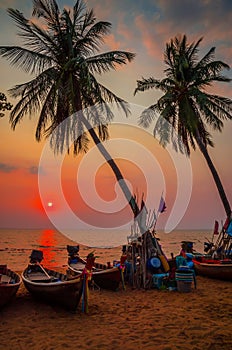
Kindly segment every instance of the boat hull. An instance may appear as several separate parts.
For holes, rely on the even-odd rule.
[[[7,304],[13,299],[17,292],[19,288],[22,281],[21,276],[17,273],[9,269],[8,269],[6,265],[1,265],[0,268],[1,279],[0,284],[0,308],[1,308]]]
[[[205,261],[201,261],[193,260],[195,272],[199,275],[222,280],[232,281],[232,263],[215,262]]]
[[[49,269],[45,269],[48,275],[52,277],[51,281],[34,281],[30,280],[30,275],[27,268],[23,271],[22,278],[23,282],[27,290],[31,293],[33,297],[51,304],[57,304],[70,310],[76,310],[79,304],[81,298],[83,281],[81,276],[79,274],[74,278],[68,280],[68,276]]]
[[[121,273],[119,267],[113,267],[111,268],[101,269],[97,269],[93,270],[92,275],[92,280],[96,285],[98,287],[103,289],[114,290],[114,291],[118,289],[121,281]],[[82,271],[81,267],[80,269],[80,265],[79,263],[77,264],[69,264],[68,267],[72,274],[80,274]],[[84,269],[84,264],[83,267]]]

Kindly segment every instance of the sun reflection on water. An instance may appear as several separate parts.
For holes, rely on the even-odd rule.
[[[40,250],[44,251],[43,252],[43,256],[44,258],[42,263],[46,266],[53,267],[57,265],[56,258],[56,254],[55,250],[54,250],[57,244],[57,241],[55,237],[55,231],[51,229],[44,229],[46,230],[42,230],[39,239]]]

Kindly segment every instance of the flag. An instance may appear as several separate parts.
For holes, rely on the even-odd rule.
[[[147,229],[147,217],[148,211],[145,204],[144,200],[142,199],[141,203],[141,207],[139,212],[137,218],[136,218],[140,226],[140,228],[142,228],[145,232]]]
[[[232,237],[232,221],[231,219],[230,223],[229,223],[227,228],[226,231],[227,234]]]
[[[214,235],[218,235],[219,234],[218,227],[219,229],[219,224],[217,220],[215,220],[214,231]]]
[[[223,230],[226,231],[229,225],[230,221],[229,217],[228,216],[223,226]]]
[[[159,207],[158,212],[162,213],[166,210],[166,206],[163,196],[161,196]]]

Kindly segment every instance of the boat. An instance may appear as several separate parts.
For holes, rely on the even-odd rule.
[[[227,261],[228,259],[232,259],[232,219],[228,217],[227,218],[224,224],[221,229],[220,234],[218,229],[219,227],[218,221],[215,221],[214,229],[213,234],[211,241],[208,240],[208,242],[204,242],[204,251],[208,254],[212,256],[212,258],[217,259],[223,260]],[[214,237],[218,237],[215,243],[214,242]]]
[[[199,256],[194,256],[193,261],[195,270],[197,274],[208,277],[223,280],[232,281],[232,220],[228,217],[225,222],[221,229],[220,234],[218,229],[219,225],[217,221],[215,221],[214,229],[213,233],[212,240],[204,243],[204,251],[209,255]],[[214,244],[214,237],[218,238]]]
[[[116,266],[110,266],[110,264],[102,264],[95,262],[92,268],[92,275],[91,282],[96,288],[116,291],[119,287],[120,283],[122,280],[122,270],[119,262]],[[68,257],[68,268],[71,273],[75,276],[77,274],[81,274],[87,261],[79,256],[79,245],[75,246],[67,245]]]
[[[22,280],[27,290],[30,292],[32,296],[40,300],[47,302],[51,304],[58,304],[58,305],[73,311],[76,311],[80,301],[82,294],[83,279],[80,273],[73,277],[68,273],[66,274],[46,268],[40,264],[43,258],[43,251],[33,250],[30,258],[30,262],[27,267],[22,274]]]
[[[16,294],[19,288],[22,281],[21,276],[17,273],[7,268],[7,265],[0,265],[0,308],[1,308],[10,302]]]
[[[194,267],[196,274],[212,278],[223,280],[232,281],[232,260],[230,259],[225,259],[221,260],[215,259],[210,259],[203,257],[193,258]]]

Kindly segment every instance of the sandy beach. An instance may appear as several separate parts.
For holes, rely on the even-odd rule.
[[[173,291],[152,289],[148,290],[134,290],[128,285],[124,291],[122,287],[116,292],[101,290],[91,290],[89,301],[89,314],[83,314],[80,306],[75,314],[70,313],[57,306],[51,306],[34,300],[22,284],[15,299],[0,312],[0,348],[7,350],[31,349],[35,350],[88,349],[118,350],[151,349],[173,350],[177,349],[200,350],[228,350],[232,348],[232,301],[231,296],[232,286],[231,282],[213,280],[197,276],[197,288],[188,293]]]

